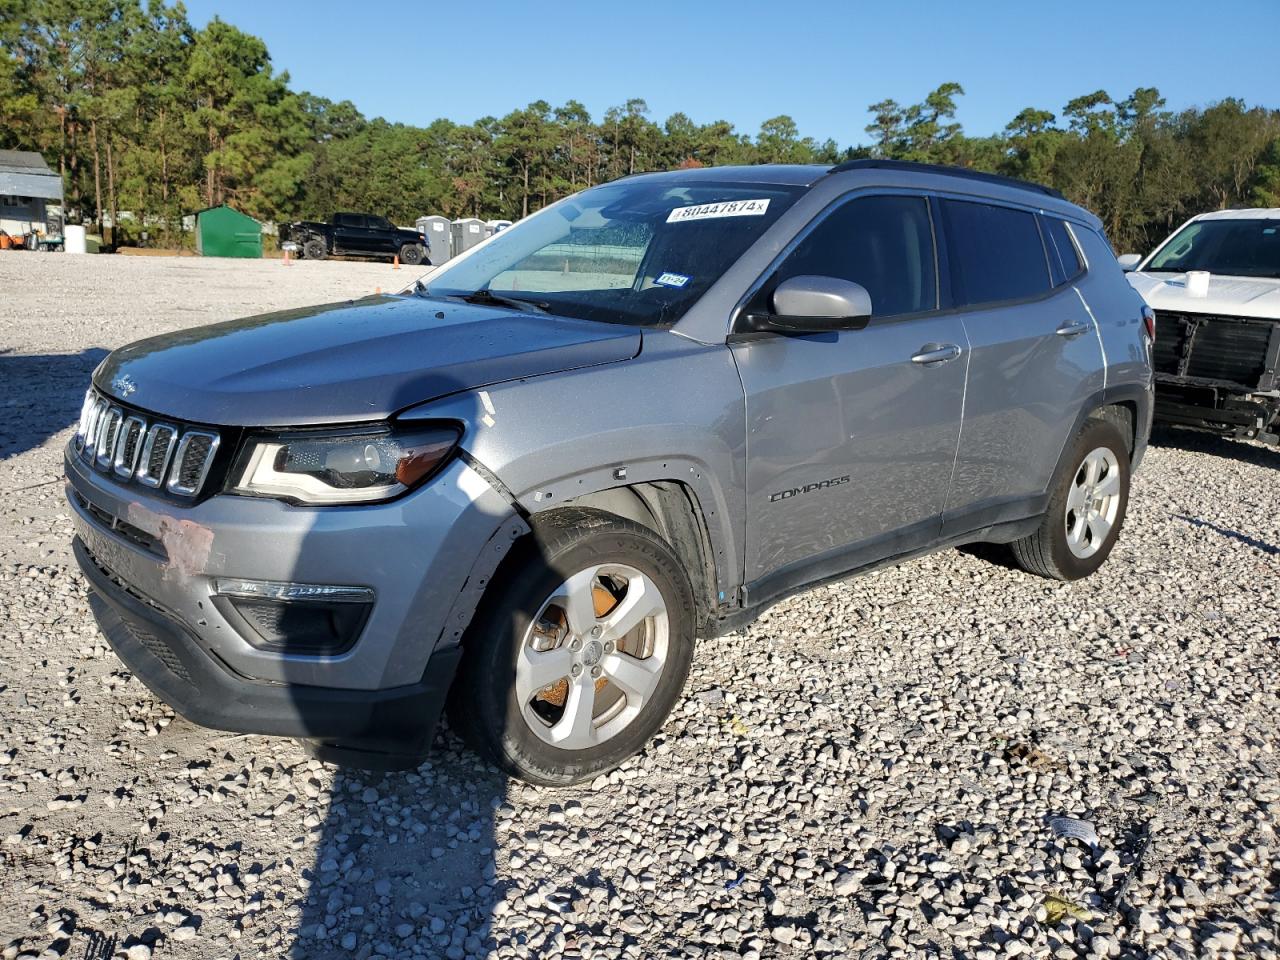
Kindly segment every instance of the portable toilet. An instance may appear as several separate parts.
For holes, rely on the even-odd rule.
[[[419,217],[415,222],[416,229],[427,238],[428,258],[432,265],[440,265],[449,260],[452,254],[452,238],[451,221],[444,216],[433,215]]]
[[[196,221],[196,249],[201,256],[248,258],[262,258],[262,231],[260,222],[225,205],[199,210],[195,215]]]
[[[485,233],[486,237],[501,231],[512,225],[512,221],[503,219],[492,219],[485,222]]]
[[[486,238],[485,221],[475,218],[465,218],[452,221],[452,232],[453,240],[452,247],[453,255],[458,255],[476,245]]]

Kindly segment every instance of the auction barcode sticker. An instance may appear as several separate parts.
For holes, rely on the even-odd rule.
[[[727,201],[674,208],[665,222],[674,223],[708,219],[744,216],[757,216],[765,214],[770,202],[768,198]]]

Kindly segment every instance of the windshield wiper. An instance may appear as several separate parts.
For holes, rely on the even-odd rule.
[[[472,304],[505,306],[517,309],[526,309],[531,307],[540,312],[545,312],[551,307],[549,303],[496,294],[486,287],[467,294],[459,295],[459,299]]]

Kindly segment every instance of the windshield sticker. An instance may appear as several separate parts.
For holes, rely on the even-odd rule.
[[[667,223],[675,223],[718,218],[748,216],[760,216],[766,213],[770,200],[766,198],[734,201],[728,201],[681,207],[673,209],[666,220]]]
[[[673,272],[664,272],[655,279],[654,284],[671,287],[680,288],[684,287],[690,281],[691,277]]]

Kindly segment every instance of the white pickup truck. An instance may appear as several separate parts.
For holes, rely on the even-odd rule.
[[[1156,421],[1273,443],[1280,443],[1280,208],[1215,211],[1190,219],[1145,259],[1134,253],[1119,257],[1132,285],[1156,312],[1157,333],[1153,358],[1156,382]]]

